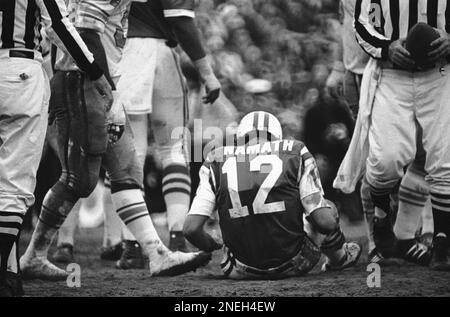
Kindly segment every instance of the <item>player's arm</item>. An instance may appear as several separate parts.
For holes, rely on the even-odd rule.
[[[113,99],[110,86],[104,76],[103,71],[94,58],[93,54],[89,50],[75,29],[73,25],[69,20],[66,6],[63,0],[38,0],[36,1],[41,13],[41,17],[50,40],[61,49],[69,53],[82,71],[84,71],[93,82],[100,94],[105,95],[108,107],[112,104]]]
[[[181,47],[193,62],[205,86],[207,95],[202,99],[206,103],[212,103],[219,97],[221,87],[220,83],[217,79],[208,60],[200,38],[200,34],[194,20],[195,15],[194,8],[194,1],[190,0],[173,0],[169,1],[164,1],[164,14],[167,20],[171,25]]]
[[[307,220],[313,225],[314,229],[323,234],[327,234],[331,233],[336,229],[337,223],[336,217],[332,211],[331,206],[324,197],[318,169],[315,160],[306,147],[301,150],[300,165],[298,179],[298,183],[301,200]]]
[[[209,252],[220,249],[222,245],[218,243],[203,229],[206,222],[212,215],[215,209],[215,195],[213,189],[212,177],[213,177],[207,162],[202,167],[199,172],[200,178],[200,182],[190,210],[184,224],[183,232],[188,241],[201,250]]]
[[[356,0],[354,20],[354,26],[356,33],[356,38],[363,49],[371,56],[376,59],[387,60],[389,56],[389,48],[392,42],[391,40],[378,32],[370,22],[370,13],[372,1],[370,0]],[[380,8],[376,9],[378,13],[382,14]]]
[[[343,35],[338,40],[333,47],[332,53],[333,59],[333,67],[331,72],[327,80],[326,85],[328,91],[331,95],[335,97],[339,97],[343,96],[343,88],[345,69],[343,61]],[[340,0],[339,9],[340,19],[342,24],[344,17],[345,12],[343,8],[343,4]]]

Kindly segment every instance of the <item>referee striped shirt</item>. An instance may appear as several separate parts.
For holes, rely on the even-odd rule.
[[[101,77],[103,73],[99,66],[95,62],[93,56],[69,20],[66,6],[64,0],[0,0],[0,49],[23,49],[41,51],[40,43],[41,39],[40,30],[42,24],[45,28],[50,40],[60,48],[70,54],[82,71],[86,72],[91,79],[95,80]]]
[[[355,26],[356,36],[360,44],[365,51],[374,58],[385,60],[388,58],[388,52],[389,46],[392,42],[401,38],[406,38],[409,30],[418,22],[423,22],[428,24],[433,27],[450,32],[450,0],[356,0],[354,28]]]

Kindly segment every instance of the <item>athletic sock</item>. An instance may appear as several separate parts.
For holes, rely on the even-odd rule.
[[[424,175],[418,173],[415,169],[409,168],[402,180],[399,190],[399,206],[397,218],[394,228],[394,232],[397,238],[403,240],[413,239],[420,223],[422,212],[425,207],[429,194],[428,184],[425,180]]]
[[[190,202],[191,182],[188,169],[186,166],[177,164],[171,164],[163,169],[163,177],[162,181],[163,193],[167,209],[167,215],[169,231],[182,231],[184,222],[189,208]]]
[[[126,230],[126,227],[123,223],[115,210],[114,205],[112,201],[111,194],[111,186],[110,181],[107,172],[104,183],[103,194],[103,200],[102,202],[104,206],[104,228],[103,243],[103,247],[111,247],[116,245],[122,242],[122,238],[126,240],[129,237],[124,237],[122,232]],[[131,240],[135,240],[134,238]]]
[[[362,181],[360,193],[361,197],[362,205],[365,217],[366,228],[366,232],[368,241],[368,249],[369,253],[375,248],[375,244],[373,236],[373,221],[375,213],[373,202],[371,198],[370,191],[370,187],[367,182],[366,177]]]
[[[34,231],[29,245],[24,255],[26,257],[42,257],[47,258],[49,248],[56,233],[79,198],[63,184],[59,182],[57,182],[45,197],[37,225]]]
[[[6,274],[9,265],[11,272],[18,273],[18,267],[16,249],[19,235],[22,225],[25,212],[24,213],[10,212],[0,211],[0,285],[5,283]]]
[[[320,248],[323,253],[330,259],[330,265],[338,265],[343,259],[346,254],[343,248],[345,241],[345,237],[339,227],[334,232],[326,236],[322,243]]]
[[[433,213],[434,225],[434,237],[443,236],[450,237],[450,195],[431,193],[431,200]]]
[[[140,190],[138,189],[127,189],[112,194],[112,199],[119,216],[142,247],[144,254],[150,257],[154,251],[163,252],[168,249],[163,244],[153,224],[147,209],[147,207]]]
[[[370,186],[370,192],[373,203],[375,207],[375,216],[379,218],[383,218],[390,214],[390,189],[382,189],[376,188],[371,185]]]

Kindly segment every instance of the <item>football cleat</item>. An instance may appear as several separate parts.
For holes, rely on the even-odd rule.
[[[73,246],[70,244],[65,243],[58,246],[56,251],[55,252],[52,257],[52,260],[59,263],[70,263],[74,262],[73,250]]]
[[[178,251],[187,252],[187,248],[186,241],[184,237],[183,232],[179,231],[171,231],[170,234],[169,249],[172,251]]]
[[[57,267],[45,258],[36,257],[32,258],[26,258],[22,257],[20,260],[20,264],[22,276],[24,280],[35,279],[54,281],[66,280],[69,275],[67,272]]]
[[[409,240],[399,240],[396,245],[396,256],[405,260],[409,262],[417,264],[423,266],[427,266],[430,264],[431,256],[431,250],[424,244],[419,242],[414,239]]]
[[[433,233],[423,233],[420,238],[420,242],[426,246],[430,249],[432,248],[433,240]]]
[[[100,255],[101,260],[112,261],[118,261],[121,257],[124,251],[122,243],[115,244],[117,245],[106,247],[102,247]]]
[[[373,249],[373,250],[369,252],[368,259],[368,263],[376,263],[380,265],[381,266],[391,266],[400,265],[404,264],[404,260],[400,258],[392,257],[384,257],[380,251],[376,248]]]
[[[159,255],[159,259],[154,259],[150,258],[149,265],[150,272],[151,276],[175,276],[183,274],[192,271],[194,271],[198,268],[207,264],[211,259],[211,253],[203,252],[204,251],[198,252],[185,253],[177,251],[175,252],[168,251],[161,255]]]
[[[340,271],[344,269],[355,265],[359,259],[362,251],[360,245],[354,242],[346,242],[343,246],[345,254],[341,261],[336,265],[332,265],[329,261],[329,259],[326,260],[322,267],[322,272],[333,271]]]
[[[144,258],[142,254],[142,250],[138,242],[135,241],[125,240],[123,244],[124,244],[124,250],[120,259],[116,263],[116,268],[125,270],[130,269],[142,269],[145,267],[145,263]]]
[[[432,270],[441,271],[450,271],[450,258],[448,242],[446,237],[439,237],[439,236],[434,239],[430,267]]]

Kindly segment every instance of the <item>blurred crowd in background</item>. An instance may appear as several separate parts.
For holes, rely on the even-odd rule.
[[[198,1],[196,20],[202,32],[203,40],[214,65],[214,69],[222,84],[224,92],[241,115],[257,109],[268,111],[276,115],[283,124],[286,135],[302,139],[302,120],[306,109],[316,101],[325,84],[333,63],[333,52],[339,40],[341,26],[338,20],[338,1],[334,0],[214,0],[212,1]]]

